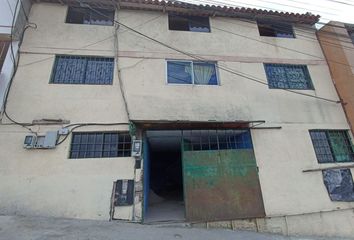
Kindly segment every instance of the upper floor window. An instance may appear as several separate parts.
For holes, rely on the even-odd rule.
[[[346,27],[350,38],[351,38],[353,45],[354,43],[354,26],[352,25],[349,26],[348,24]]]
[[[113,78],[114,62],[114,58],[96,57],[67,56],[56,56],[51,81],[51,83],[64,84],[88,84],[107,85],[112,84]]]
[[[306,65],[300,65],[278,64],[264,64],[265,69],[268,82],[269,88],[278,89],[293,89],[306,90],[310,90],[314,89],[310,76],[308,69]]]
[[[168,15],[169,25],[169,29],[172,30],[186,31],[199,32],[210,32],[210,28],[209,17],[192,16],[182,15],[174,15],[170,14]]]
[[[170,59],[167,63],[167,82],[174,84],[184,84],[207,85],[218,85],[217,75],[216,68],[216,63],[205,62],[183,61],[170,61]]]
[[[78,133],[73,133],[72,138],[70,150],[70,158],[74,159],[81,158],[93,158],[116,157],[127,157],[131,156],[131,135],[127,132],[76,132]]]
[[[112,26],[114,21],[114,10],[100,9],[95,8],[91,9],[92,8],[74,7],[69,7],[68,10],[66,21],[66,23],[82,24],[97,25],[105,25]]]
[[[259,29],[260,36],[276,37],[287,38],[295,38],[295,36],[292,25],[288,23],[283,23],[264,20],[257,20],[258,29]]]
[[[0,72],[1,74],[2,67],[6,58],[8,50],[10,43],[9,41],[0,41]]]
[[[318,162],[321,163],[346,162],[354,162],[354,154],[352,145],[349,136],[348,132],[344,130],[311,130],[310,134],[313,144]]]

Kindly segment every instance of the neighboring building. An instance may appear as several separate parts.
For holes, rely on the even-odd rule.
[[[17,54],[18,46],[22,38],[23,33],[27,23],[27,17],[29,13],[31,6],[31,1],[27,0],[0,0],[0,66],[0,111],[4,110],[3,109],[3,100],[7,90],[10,79],[14,69],[14,65],[13,60],[15,58],[17,62]],[[13,50],[13,55],[11,53]]]
[[[316,39],[316,30],[310,27],[318,21],[319,15],[269,12],[262,10],[200,6],[176,2],[138,1],[90,1],[90,6],[67,0],[37,0],[32,6],[29,21],[36,24],[37,28],[27,30],[20,50],[21,58],[9,95],[7,109],[8,115],[19,124],[13,124],[4,116],[0,130],[0,214],[34,215],[90,219],[121,219],[131,221],[180,221],[185,219],[189,222],[295,235],[354,236],[353,152],[349,128],[320,45]],[[141,142],[143,150],[140,156]]]
[[[334,83],[339,96],[342,102],[342,105],[346,114],[352,133],[354,133],[354,94],[353,96],[354,88],[354,25],[337,22],[330,22],[320,29],[317,35],[327,61],[332,77]]]

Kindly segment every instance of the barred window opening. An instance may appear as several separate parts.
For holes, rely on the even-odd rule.
[[[196,151],[215,150],[238,149],[252,149],[252,142],[250,132],[247,130],[183,130],[183,140],[184,150],[189,151]]]
[[[310,76],[308,69],[306,65],[300,65],[278,64],[264,64],[265,69],[268,82],[269,88],[278,89],[290,89],[309,90],[313,90],[314,88]]]
[[[81,158],[95,158],[118,157],[129,157],[131,154],[131,138],[129,132],[81,132],[79,133],[73,133],[71,144],[70,154],[70,158],[74,159]]]
[[[88,84],[105,85],[109,85],[113,83],[114,60],[113,58],[95,57],[68,56],[56,56],[53,71],[51,82],[58,84]]]
[[[320,163],[343,162],[354,162],[354,155],[353,148],[348,132],[344,130],[311,130],[310,134],[318,161]]]

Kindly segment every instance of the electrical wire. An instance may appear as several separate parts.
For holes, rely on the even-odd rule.
[[[218,6],[227,6],[239,8],[244,8],[244,6],[239,5],[235,5],[231,3],[225,3],[220,1],[214,0],[193,0],[193,2],[198,2],[202,4],[200,5],[207,6],[213,5]],[[259,9],[267,9],[276,12],[280,12],[282,11],[274,8],[265,7],[257,5],[253,5],[255,6]],[[318,21],[317,24],[321,24],[345,29],[347,28],[343,27],[331,24],[327,22],[324,22]],[[173,0],[169,0],[172,2],[180,2],[182,1]],[[326,20],[330,20],[332,19],[328,19]],[[190,2],[189,4],[191,4]]]
[[[197,57],[189,53],[184,52],[177,49],[159,41],[141,33],[117,21],[115,21],[115,22],[129,30],[134,32],[144,37],[163,45],[164,46],[188,56],[201,61],[208,62],[207,60],[200,57]],[[228,67],[220,66],[220,63],[217,67],[221,69],[230,73],[235,74],[237,75],[262,84],[267,85],[269,85],[263,81],[264,80],[254,78],[253,76],[247,76],[235,70],[229,69]],[[335,102],[338,103],[338,101],[336,101],[308,94],[306,94],[294,91],[287,89],[281,89],[283,90],[306,96],[312,97],[323,100],[331,102]],[[34,124],[32,124],[20,123],[10,118],[6,112],[7,111],[4,111],[5,115],[13,122],[24,127],[30,126]],[[98,12],[99,14],[109,18],[109,16],[105,15],[100,12]],[[94,9],[90,7],[92,6],[89,6],[93,11],[97,11]],[[13,59],[14,58],[14,54],[12,50]],[[17,67],[14,69],[17,70]],[[18,0],[17,4],[18,2],[21,0]],[[17,63],[18,65],[18,60]]]
[[[217,4],[221,3],[221,2],[213,0],[193,0],[193,2],[198,2],[202,4],[203,5],[210,3],[211,4]],[[349,37],[346,35],[344,35],[325,30],[323,30],[321,31],[325,33],[328,35],[332,35],[336,38],[332,38],[338,40],[338,36]],[[304,28],[306,27],[304,26],[301,27],[304,29],[309,29],[309,31],[303,30],[299,28],[297,28],[297,32],[299,31],[305,33],[312,33],[314,29],[311,27]],[[340,28],[347,28],[327,23],[322,23],[325,24],[328,26],[332,26]],[[237,20],[250,23],[255,23],[251,21],[246,19],[241,19],[241,18]],[[339,39],[340,42],[343,42],[348,43],[352,45],[352,42],[350,41],[344,41],[341,39]],[[301,35],[297,33],[298,36],[303,36],[307,38],[309,38],[308,36],[302,35]],[[279,26],[274,27],[278,29],[282,28]],[[318,39],[314,38],[312,39],[316,40]],[[274,10],[276,9],[271,9]],[[352,47],[351,49],[353,49]]]
[[[184,51],[160,41],[155,39],[140,32],[116,20],[114,20],[116,23],[143,37],[159,44],[165,47],[197,60],[207,63],[211,61],[209,61],[201,57]],[[230,68],[222,66],[220,64],[216,64],[217,68],[223,70],[232,74],[237,75],[249,80],[265,85],[270,86],[265,82],[261,79],[259,79],[253,76],[239,72]],[[340,103],[340,101],[338,101],[321,97],[316,96],[309,94],[303,93],[288,89],[280,89],[288,92],[314,98],[325,101],[335,103]],[[90,5],[86,4],[84,5],[89,8],[93,11],[102,16],[106,17],[107,19],[111,17],[108,16],[99,11],[93,8]],[[82,4],[79,0],[75,0],[81,4]]]
[[[90,126],[110,126],[125,125],[129,125],[129,123],[79,123],[75,124],[70,124],[63,127],[66,128],[73,127],[69,130],[68,134],[66,134],[64,138],[56,143],[57,146],[61,144],[65,141],[66,141],[70,134],[76,129],[81,127]]]
[[[109,39],[114,38],[114,35],[112,35],[108,37],[97,41],[83,46],[79,48],[74,48],[67,52],[66,54],[75,52],[76,51],[83,50],[88,47],[92,46],[105,41]],[[46,61],[47,60],[54,59],[55,57],[55,55],[46,58],[31,62],[23,64],[20,64],[19,67],[29,66],[30,65]],[[163,16],[164,15],[159,15],[161,16],[155,17],[145,22],[133,27],[140,27],[146,24],[154,21],[159,18]],[[120,34],[123,34],[125,32],[120,32]],[[93,50],[92,48],[88,50]],[[64,50],[68,50],[70,49],[66,49]],[[96,52],[96,49],[93,49],[95,50]],[[62,49],[64,49],[63,47]]]

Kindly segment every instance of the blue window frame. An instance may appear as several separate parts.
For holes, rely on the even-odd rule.
[[[183,142],[184,150],[191,151],[201,151],[214,150],[237,149],[252,149],[253,147],[250,132],[249,130],[228,130],[183,130]]]
[[[114,58],[94,57],[68,56],[56,56],[51,81],[51,83],[62,84],[86,84],[107,85],[112,84],[113,78],[114,62]]]
[[[184,84],[207,85],[218,85],[217,73],[216,68],[216,63],[206,62],[184,61],[179,61],[167,60],[167,82],[173,84]]]
[[[308,69],[306,65],[301,65],[279,64],[264,64],[266,74],[268,82],[269,88],[276,89],[288,89],[309,90],[313,90],[314,88],[310,76]]]

